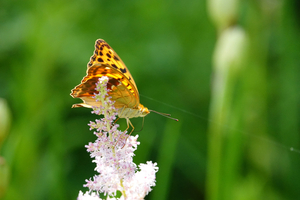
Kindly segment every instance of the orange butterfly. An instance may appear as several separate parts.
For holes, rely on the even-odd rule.
[[[94,55],[91,57],[87,67],[87,75],[82,79],[81,83],[72,90],[71,95],[74,98],[79,98],[84,102],[82,103],[73,105],[72,108],[77,107],[83,107],[92,108],[92,106],[99,106],[99,102],[96,102],[93,97],[95,92],[95,88],[99,78],[106,75],[109,79],[107,86],[109,90],[108,94],[112,97],[111,101],[115,101],[114,105],[117,110],[119,118],[126,118],[128,127],[129,127],[129,123],[133,127],[129,119],[137,117],[144,117],[152,111],[147,108],[140,104],[139,93],[136,85],[134,80],[131,75],[128,69],[124,63],[114,50],[102,39],[98,39],[95,44],[95,48]],[[169,114],[160,113],[153,111],[157,113],[165,116],[169,116]]]

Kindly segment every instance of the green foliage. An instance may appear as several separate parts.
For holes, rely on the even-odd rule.
[[[221,125],[210,116],[212,103],[211,84],[214,74],[213,56],[220,30],[213,24],[209,15],[206,1],[99,1],[68,0],[60,1],[14,1],[2,0],[0,8],[0,97],[6,99],[12,116],[10,130],[0,150],[0,156],[5,158],[10,180],[4,199],[8,200],[21,199],[76,199],[79,190],[87,191],[82,186],[86,179],[93,176],[95,166],[83,145],[96,139],[86,124],[97,117],[84,108],[71,109],[71,105],[80,101],[69,96],[71,88],[77,85],[85,74],[87,62],[93,53],[95,40],[99,38],[105,39],[114,49],[126,64],[134,78],[140,93],[155,100],[141,96],[141,103],[150,109],[171,114],[181,122],[176,122],[153,113],[145,117],[145,124],[142,131],[137,133],[141,144],[136,152],[135,162],[139,163],[151,160],[158,163],[157,185],[145,199],[204,199],[214,192],[206,190],[207,160],[213,159],[207,150],[213,148],[211,138],[207,135],[212,125],[221,126],[227,135],[239,137],[223,140],[221,163],[225,168],[220,172],[223,194],[219,199],[225,199],[232,193],[231,199],[294,199],[300,195],[298,184],[300,178],[299,165],[299,153],[289,151],[289,147],[300,148],[299,133],[299,102],[300,98],[299,87],[299,61],[300,55],[298,1],[242,1],[237,8],[238,18],[233,22],[241,25],[249,40],[247,62],[232,84],[231,95],[225,103],[231,107],[229,114]],[[133,119],[137,131],[141,127],[142,119]],[[231,167],[235,168],[228,174],[224,173]]]

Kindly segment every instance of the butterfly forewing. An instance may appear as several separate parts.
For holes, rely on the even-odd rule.
[[[96,41],[94,55],[90,58],[90,62],[88,63],[88,67],[98,64],[107,64],[119,72],[123,76],[127,78],[130,83],[134,85],[135,88],[137,88],[134,80],[128,69],[124,63],[114,50],[103,40],[99,39]]]
[[[94,96],[96,83],[100,77],[105,76],[109,77],[108,89],[110,89],[109,94],[115,102],[115,107],[118,108],[126,107],[131,108],[136,108],[139,104],[139,96],[137,88],[135,83],[129,71],[123,62],[113,49],[102,39],[99,39],[96,41],[94,55],[90,58],[90,62],[88,64],[87,75],[82,79],[81,83],[72,90],[71,96],[75,98],[80,98],[86,103],[90,105],[96,105],[94,101],[91,97]]]

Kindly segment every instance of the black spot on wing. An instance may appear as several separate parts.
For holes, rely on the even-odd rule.
[[[114,56],[114,60],[117,61],[119,61],[119,58],[116,56]]]
[[[127,72],[126,68],[120,68],[120,69],[122,73],[126,73]]]
[[[99,57],[97,60],[99,62],[103,62],[103,59]]]
[[[111,66],[117,69],[119,68],[114,64],[111,65]]]
[[[111,55],[108,53],[106,53],[106,56],[110,58],[111,58]]]

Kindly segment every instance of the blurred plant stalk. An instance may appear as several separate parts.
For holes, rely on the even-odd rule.
[[[207,166],[206,195],[208,200],[233,199],[234,193],[233,189],[236,183],[238,165],[241,155],[241,132],[237,131],[241,121],[240,112],[242,110],[237,108],[243,103],[236,91],[239,86],[238,82],[242,72],[242,69],[245,64],[245,58],[247,46],[247,36],[244,30],[236,24],[237,16],[238,0],[208,0],[208,6],[209,14],[214,22],[218,31],[218,36],[213,58],[213,73],[212,88],[209,118],[210,122],[208,132],[208,159]]]
[[[6,101],[4,99],[0,98],[0,151],[1,153],[2,145],[3,143],[7,135],[8,135],[11,122],[11,114]],[[6,162],[5,158],[2,157],[0,153],[0,199],[4,197],[8,187],[9,177],[9,168]]]

